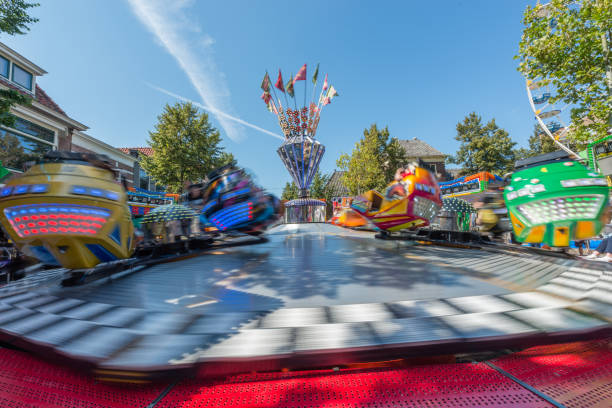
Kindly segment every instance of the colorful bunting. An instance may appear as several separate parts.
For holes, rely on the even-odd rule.
[[[261,98],[266,104],[268,110],[276,114],[282,131],[286,138],[304,135],[315,137],[320,119],[320,114],[323,109],[321,105],[329,105],[335,97],[340,95],[335,88],[328,83],[328,75],[326,74],[318,102],[314,98],[307,106],[306,102],[307,90],[305,85],[304,107],[289,108],[289,106],[283,107],[280,99],[276,100],[276,94],[272,95],[275,88],[295,99],[295,83],[302,80],[306,82],[307,70],[307,64],[304,64],[295,76],[291,75],[288,81],[284,83],[281,70],[279,68],[277,81],[273,84],[267,71],[260,85],[263,91]],[[319,64],[317,64],[312,75],[313,91],[313,98],[318,81],[319,69]],[[285,97],[286,104],[289,103]]]

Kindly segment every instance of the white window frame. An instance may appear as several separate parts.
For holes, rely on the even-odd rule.
[[[1,124],[0,128],[17,134],[24,137],[29,138],[35,141],[50,145],[53,147],[53,150],[56,150],[57,146],[57,132],[53,131],[54,133],[54,143],[52,143],[48,141],[31,135],[13,128],[2,125]]]
[[[8,69],[7,76],[4,76],[4,75],[0,73],[0,76],[4,78],[8,81],[10,81],[11,75],[12,65],[12,61],[8,58],[2,55],[0,55],[0,56],[8,62]]]
[[[25,69],[19,65],[14,63],[13,61],[9,60],[10,64],[9,74],[9,78],[10,83],[31,94],[34,94],[35,84],[35,75],[29,71]],[[18,83],[13,80],[14,71],[14,67],[16,64],[19,69],[20,69],[26,72],[32,76],[32,89],[29,89]]]

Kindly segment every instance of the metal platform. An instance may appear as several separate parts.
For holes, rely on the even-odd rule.
[[[612,272],[608,265],[498,249],[462,249],[374,239],[372,233],[353,231],[325,224],[296,224],[277,227],[267,234],[268,242],[257,245],[216,249],[200,256],[150,267],[125,271],[120,276],[70,288],[60,286],[65,270],[45,271],[0,288],[0,339],[50,358],[68,360],[104,376],[129,377],[136,374],[147,378],[177,370],[213,375],[247,371],[263,371],[291,367],[316,367],[413,355],[452,353],[563,341],[611,334],[612,310]]]

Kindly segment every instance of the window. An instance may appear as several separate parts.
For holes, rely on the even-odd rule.
[[[55,134],[53,131],[21,118],[15,117],[15,122],[13,128],[22,132],[46,141],[50,143],[54,143],[55,139]]]
[[[423,163],[423,167],[427,169],[435,174],[436,172],[436,165],[433,163]]]
[[[3,166],[12,169],[22,171],[26,162],[35,160],[39,158],[45,153],[53,149],[53,145],[42,142],[36,141],[25,136],[22,136],[4,129],[0,129],[0,160]]]
[[[31,91],[32,89],[32,84],[33,78],[32,74],[31,74],[15,64],[13,64],[12,81],[25,88]]]
[[[9,61],[5,58],[0,56],[0,75],[5,76],[3,77],[8,78],[9,76]]]
[[[149,177],[143,169],[140,169],[139,174],[139,186],[141,189],[148,190],[149,188]]]

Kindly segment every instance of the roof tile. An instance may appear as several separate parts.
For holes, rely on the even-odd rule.
[[[441,156],[445,156],[445,154],[439,151],[431,146],[425,142],[420,140],[416,138],[404,140],[399,140],[400,145],[405,149],[407,157],[411,158],[415,157],[424,158],[422,157]]]
[[[136,151],[147,156],[152,156],[154,152],[152,148],[150,147],[122,147],[117,149],[127,154],[131,154],[131,151]]]
[[[46,107],[52,110],[65,116],[68,116],[43,89],[36,84],[35,91],[34,100]],[[31,97],[33,96],[0,76],[0,83],[8,87],[9,88],[17,91],[21,94],[25,96]]]

